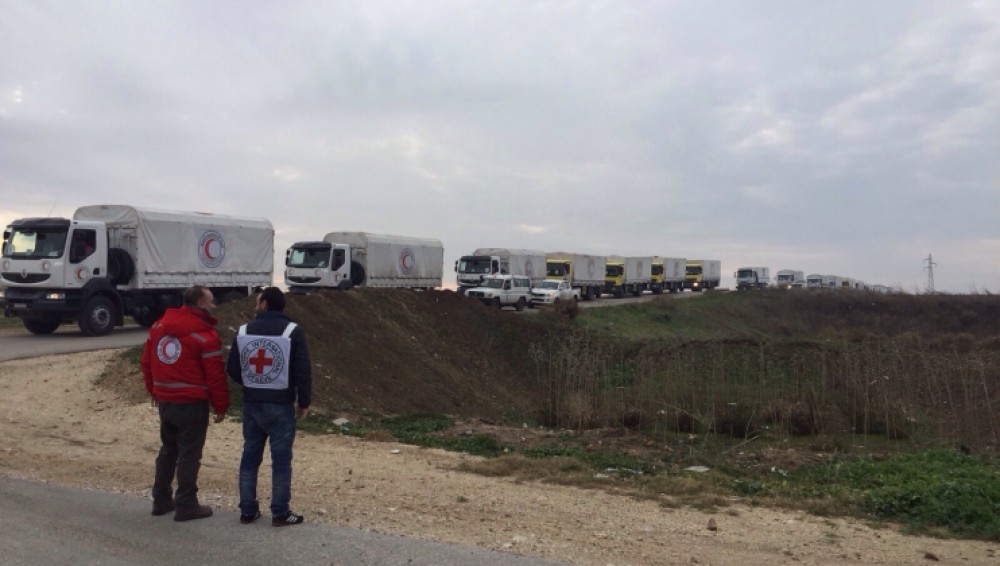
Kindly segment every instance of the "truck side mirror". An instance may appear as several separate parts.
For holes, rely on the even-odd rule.
[[[290,254],[291,250],[287,250],[286,253],[285,261],[285,265],[288,266],[290,262]]]
[[[3,240],[9,240],[11,236],[11,232],[9,230],[5,230],[3,233]]]
[[[454,270],[457,274],[458,264],[458,260],[456,260],[454,266]]]

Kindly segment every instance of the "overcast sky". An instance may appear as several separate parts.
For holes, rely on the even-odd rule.
[[[513,247],[588,253],[722,259],[725,285],[740,265],[847,276],[921,292],[927,281],[924,258],[933,253],[936,289],[959,293],[1000,288],[1000,2],[915,1],[535,2],[505,0],[296,2],[0,0],[0,222],[36,215],[71,216],[77,206],[109,203],[265,217],[276,226],[276,280],[281,283],[284,251],[293,241],[321,239],[329,231],[355,230],[441,239],[445,247],[446,283],[454,283],[453,261],[479,247]]]

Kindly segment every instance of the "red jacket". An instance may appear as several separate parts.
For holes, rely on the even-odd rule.
[[[169,402],[192,402],[208,399],[215,413],[223,413],[229,408],[230,400],[225,372],[220,338],[214,327],[217,321],[203,310],[185,305],[179,308],[169,309],[162,318],[152,326],[141,359],[146,388],[155,400]]]

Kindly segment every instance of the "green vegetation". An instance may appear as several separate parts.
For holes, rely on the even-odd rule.
[[[484,435],[469,435],[449,436],[438,434],[452,428],[455,424],[454,418],[428,413],[413,414],[386,418],[372,418],[363,424],[335,425],[332,418],[318,415],[311,415],[298,423],[298,429],[306,432],[319,433],[336,433],[365,438],[375,438],[381,440],[395,440],[402,443],[425,447],[436,448],[482,456],[497,456],[505,451],[496,438]]]
[[[1000,462],[993,458],[968,456],[957,450],[930,450],[917,453],[896,455],[885,458],[864,457],[838,458],[826,465],[802,468],[779,475],[777,479],[737,483],[737,490],[748,495],[770,495],[808,499],[837,499],[856,513],[900,522],[916,532],[945,531],[955,535],[996,540],[1000,539]]]

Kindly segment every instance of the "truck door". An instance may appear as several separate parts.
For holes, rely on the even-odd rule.
[[[335,244],[331,250],[329,277],[329,286],[334,287],[340,286],[342,281],[350,281],[352,276],[348,259],[348,249],[344,246]]]
[[[105,231],[84,227],[76,227],[69,236],[68,255],[65,276],[66,288],[81,288],[93,277],[106,277],[107,235]]]

